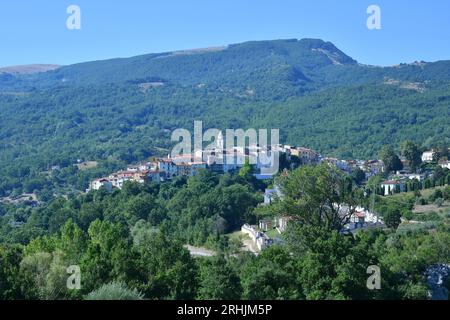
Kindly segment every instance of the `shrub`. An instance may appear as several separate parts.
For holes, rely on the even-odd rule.
[[[442,194],[443,192],[443,197],[445,200],[450,201],[450,186],[448,186],[443,190]]]
[[[429,198],[430,201],[435,201],[436,199],[443,198],[443,194],[441,190],[439,189],[438,189],[433,192],[433,193]]]
[[[140,292],[135,289],[131,290],[125,284],[121,282],[113,282],[104,285],[98,289],[90,293],[86,296],[86,300],[142,300],[143,296]]]
[[[434,203],[439,207],[442,207],[444,202],[444,199],[442,198],[437,198]]]
[[[402,213],[402,217],[408,220],[412,220],[414,216],[413,212],[409,210],[403,210]]]
[[[425,198],[421,197],[422,198],[418,198],[416,202],[416,204],[421,205],[427,205],[428,203],[428,202]]]
[[[437,212],[432,211],[432,212],[420,214],[416,215],[416,220],[421,221],[439,221],[442,219]]]

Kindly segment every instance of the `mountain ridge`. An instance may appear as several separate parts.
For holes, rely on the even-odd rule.
[[[61,67],[60,65],[52,64],[27,64],[25,65],[17,65],[4,67],[0,68],[0,74],[3,73],[16,75],[23,74],[29,74],[42,73],[50,71],[55,70]]]
[[[339,49],[331,42],[318,39],[304,38],[306,39],[291,39],[250,41],[218,47],[145,54],[127,58],[118,58],[85,62],[61,67],[44,73],[11,75],[6,73],[0,74],[0,91],[25,91],[62,86],[78,86],[120,83],[131,83],[140,80],[144,83],[151,82],[145,79],[160,79],[160,82],[180,86],[191,86],[206,85],[225,90],[265,92],[272,87],[276,87],[287,92],[291,95],[305,94],[309,92],[331,87],[372,83],[382,83],[388,78],[396,81],[419,82],[430,80],[450,80],[450,61],[443,61],[428,63],[403,64],[393,67],[370,66],[362,65]]]

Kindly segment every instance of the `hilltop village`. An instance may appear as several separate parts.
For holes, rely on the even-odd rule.
[[[149,183],[159,183],[170,180],[179,176],[193,177],[201,170],[209,170],[219,173],[235,172],[241,169],[251,157],[254,161],[255,179],[264,180],[273,178],[274,174],[266,172],[270,166],[260,161],[262,155],[272,160],[275,153],[281,160],[278,165],[285,172],[298,166],[325,163],[334,166],[350,175],[358,172],[361,176],[361,183],[365,183],[369,179],[386,171],[384,163],[380,160],[345,160],[323,156],[310,148],[285,145],[277,145],[271,148],[265,148],[255,145],[242,148],[224,149],[220,141],[218,147],[212,150],[198,152],[194,154],[175,156],[168,155],[167,158],[158,158],[128,166],[126,170],[115,172],[106,177],[93,180],[86,191],[104,189],[111,192],[115,188],[121,189],[126,182]],[[240,234],[247,235],[250,239],[248,250],[257,253],[276,242],[283,241],[276,235],[281,235],[285,230],[288,223],[292,218],[288,216],[283,216],[270,219],[260,220],[258,225],[243,224]],[[409,184],[419,184],[422,188],[433,171],[424,171],[420,172],[411,170],[408,161],[401,157],[402,169],[390,173],[387,180],[381,181],[378,187],[378,194],[385,196],[400,192],[407,191]],[[351,208],[345,206],[342,210],[342,216],[346,216],[352,210],[343,232],[354,232],[361,229],[376,228],[381,228],[385,226],[383,220],[380,216],[366,208],[361,207]],[[263,207],[269,205],[276,199],[284,196],[277,186],[265,190]],[[422,154],[423,163],[432,162],[434,151],[427,151]],[[443,168],[450,168],[449,161],[440,161],[439,166]]]

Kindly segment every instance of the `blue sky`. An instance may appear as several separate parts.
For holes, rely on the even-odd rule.
[[[21,0],[1,0],[0,5],[0,66],[36,63],[48,63],[65,64],[118,57],[126,57],[147,53],[223,45],[251,40],[259,40],[293,38],[320,38],[332,42],[347,54],[362,63],[378,65],[390,65],[418,60],[432,61],[450,59],[450,1],[446,0],[394,0],[197,0],[70,0],[41,0],[37,1]],[[73,3],[81,8],[82,30],[70,30],[66,29],[67,7]],[[366,10],[370,4],[377,4],[381,9],[382,30],[369,30],[366,26],[367,15]]]

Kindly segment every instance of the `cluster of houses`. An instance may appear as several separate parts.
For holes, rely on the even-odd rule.
[[[435,150],[431,150],[429,151],[425,151],[422,155],[422,162],[427,163],[434,162],[435,160],[435,156],[436,152]],[[445,169],[450,169],[450,163],[449,159],[441,159],[438,161],[438,165]],[[450,147],[449,150],[450,152]]]
[[[335,166],[339,169],[347,173],[351,173],[358,168],[364,172],[367,179],[384,171],[384,163],[380,160],[345,160],[329,157],[324,157],[315,151],[307,148],[301,147],[294,147],[286,145],[282,146],[281,145],[276,147],[278,152],[286,154],[287,160],[291,160],[293,156],[297,157],[302,165],[323,163],[324,162]]]
[[[257,146],[224,148],[223,140],[219,139],[216,147],[206,151],[199,151],[192,154],[177,156],[169,156],[165,159],[159,159],[130,166],[124,171],[115,172],[109,176],[92,181],[87,192],[104,188],[109,191],[115,188],[122,189],[125,182],[130,181],[141,183],[166,181],[178,176],[194,176],[202,169],[207,169],[217,172],[224,173],[239,170],[245,163],[246,159],[253,158],[256,168],[260,172],[254,175],[259,179],[273,178],[273,173],[264,174],[265,170],[273,163],[260,161],[262,156],[269,160],[275,153],[286,155],[286,159],[293,164],[292,158],[296,156],[300,165],[316,164],[324,162],[335,166],[344,172],[351,173],[358,168],[363,171],[366,179],[385,171],[382,160],[343,160],[335,158],[325,157],[311,149],[286,145],[278,145],[271,147],[263,147]],[[403,170],[390,175],[388,179],[382,182],[380,186],[384,195],[405,191],[407,183],[414,180],[423,183],[431,173],[427,172],[418,174]],[[274,196],[279,195],[279,189],[269,189],[264,196],[264,203],[268,204],[272,202]],[[432,162],[434,158],[434,151],[425,151],[422,156],[422,162]],[[441,167],[450,169],[450,162],[447,160],[438,162]],[[407,169],[406,159],[401,160]]]
[[[260,160],[262,155],[269,160],[275,153],[284,154],[291,164],[297,163],[301,165],[310,164],[328,163],[347,173],[351,173],[358,168],[363,171],[366,179],[385,171],[383,162],[379,160],[344,160],[322,156],[313,150],[302,147],[294,147],[286,145],[278,145],[271,147],[250,146],[245,148],[235,147],[226,150],[223,146],[223,142],[219,139],[217,147],[206,151],[199,151],[192,154],[177,156],[169,156],[164,159],[156,159],[152,161],[129,166],[126,170],[114,173],[107,177],[94,180],[87,191],[103,188],[110,191],[114,188],[121,189],[126,181],[132,181],[141,183],[166,181],[178,176],[195,176],[202,168],[222,173],[235,171],[241,168],[250,157],[257,160],[255,166],[260,172],[254,175],[259,179],[273,178],[273,173],[265,174],[265,169],[273,163]],[[257,251],[260,251],[276,242],[265,232],[276,229],[279,234],[284,232],[291,217],[279,217],[275,219],[268,219],[259,221],[259,225],[252,225],[246,224],[242,226],[241,232],[248,235]],[[357,207],[351,214],[342,232],[354,232],[358,230],[384,226],[382,219],[377,215],[362,207]],[[421,183],[427,178],[429,173],[412,173],[406,169],[390,175],[388,180],[380,183],[385,195],[405,191],[407,181],[416,180]],[[263,205],[269,205],[277,198],[282,197],[282,193],[278,187],[265,190]],[[434,151],[423,152],[422,162],[433,162]],[[450,161],[440,161],[439,166],[450,169]],[[349,213],[342,208],[344,215]],[[295,156],[298,161],[292,161]]]
[[[241,229],[241,232],[249,236],[256,251],[260,251],[272,245],[280,240],[270,238],[267,233],[268,231],[275,230],[280,234],[286,231],[288,223],[295,218],[288,216],[285,216],[272,219],[266,219],[260,220],[258,225],[254,225],[244,224]],[[349,218],[341,232],[345,233],[350,232],[354,233],[360,230],[364,230],[376,228],[383,228],[385,225],[382,218],[375,213],[371,212],[367,209],[359,206],[353,209],[350,215],[348,206],[344,206],[339,209],[340,214],[344,217],[344,216]]]
[[[245,166],[246,160],[250,160],[250,164],[255,165],[256,172],[254,176],[258,179],[267,179],[273,177],[274,154],[286,153],[289,158],[291,155],[296,156],[301,160],[302,164],[311,164],[320,162],[320,155],[311,149],[301,147],[297,148],[295,147],[278,145],[274,146],[262,147],[258,145],[254,145],[246,147],[235,147],[228,149],[224,148],[223,141],[221,137],[217,142],[217,146],[208,150],[200,150],[191,154],[178,155],[176,156],[169,155],[165,158],[130,166],[125,170],[114,173],[107,177],[100,178],[91,182],[88,191],[103,188],[110,191],[114,188],[121,189],[126,181],[131,181],[140,183],[153,182],[160,182],[172,179],[178,176],[195,176],[202,169],[206,169],[221,173],[233,172]]]
[[[334,158],[325,158],[315,153],[307,152],[308,157],[306,163],[316,163],[325,162],[331,164],[344,171],[350,173],[357,168],[361,169],[365,174],[366,179],[378,174],[384,172],[384,164],[379,160],[370,160],[368,161],[356,160],[347,161]],[[408,169],[408,164],[405,159],[401,159],[406,169],[391,174],[387,180],[381,183],[383,194],[387,196],[396,192],[405,192],[407,182],[415,181],[422,184],[429,176],[432,172],[414,173]],[[276,228],[279,233],[284,232],[288,223],[291,219],[287,217],[270,220],[261,220],[258,226],[243,225],[242,231],[250,235],[258,249],[266,247],[274,243],[265,233],[265,232]],[[356,232],[357,230],[384,227],[383,219],[376,214],[363,207],[356,207],[353,211],[343,229],[342,232]],[[264,201],[263,205],[269,205],[278,198],[282,198],[282,193],[279,187],[276,186],[270,189],[266,189],[264,195]],[[422,161],[426,163],[434,162],[434,151],[425,151],[422,156]],[[444,168],[450,169],[450,161],[449,160],[439,161],[438,165]],[[342,216],[349,214],[349,208],[345,207],[340,208]],[[284,151],[288,155],[298,155],[290,151],[294,148],[285,147]]]
[[[287,145],[278,145],[267,147],[256,145],[245,147],[235,147],[228,149],[224,148],[223,138],[219,137],[216,147],[205,151],[201,150],[191,154],[176,156],[169,156],[165,158],[130,166],[126,170],[114,173],[109,176],[92,181],[87,191],[103,188],[110,190],[117,188],[121,189],[126,181],[132,181],[140,183],[166,181],[178,176],[194,176],[202,169],[206,169],[221,173],[232,172],[240,169],[245,163],[247,159],[252,159],[258,172],[254,175],[259,179],[273,178],[273,172],[269,172],[274,161],[266,161],[273,160],[274,154],[284,154],[291,164],[298,163],[302,165],[309,164],[328,163],[335,166],[344,172],[351,173],[358,168],[363,171],[366,179],[385,171],[382,160],[345,160],[323,156],[311,149],[303,147],[295,147]],[[407,183],[413,180],[423,183],[430,173],[413,173],[407,170],[407,160],[402,159],[406,170],[399,171],[389,176],[387,180],[382,182],[381,186],[384,195],[405,191]],[[432,162],[434,158],[434,151],[425,151],[422,156],[422,162]],[[266,204],[271,202],[273,197],[280,191],[274,190],[267,190],[264,198]],[[441,167],[450,169],[450,162],[446,160],[438,163]],[[294,157],[298,158],[296,162],[292,161]]]
[[[412,173],[407,170],[401,170],[403,171],[398,171],[394,174],[390,175],[388,180],[382,182],[381,187],[382,191],[385,196],[391,195],[395,193],[401,192],[405,192],[407,183],[413,181],[417,181],[421,186],[429,175],[429,173],[423,173],[419,174],[415,173]]]
[[[344,231],[350,232],[354,232],[361,229],[367,229],[380,227],[384,227],[384,223],[382,218],[375,213],[368,210],[368,209],[358,206],[353,211],[349,218],[348,222],[344,226]],[[340,209],[343,210],[343,214],[347,214],[349,209],[345,207]]]
[[[150,182],[154,182],[158,183],[164,181],[169,180],[176,176],[193,176],[197,174],[200,169],[207,169],[207,163],[203,162],[183,161],[180,159],[157,159],[154,161],[141,163],[136,165],[129,166],[126,170],[113,173],[107,177],[96,179],[90,183],[90,188],[86,191],[103,189],[110,191],[114,188],[122,189],[123,186],[127,181],[140,183],[142,184]]]
[[[385,196],[391,195],[394,193],[407,191],[407,183],[414,181],[423,187],[425,181],[432,173],[431,171],[427,171],[419,173],[414,173],[409,170],[409,164],[406,159],[400,158],[404,166],[405,170],[397,171],[389,176],[387,180],[381,183],[381,188]],[[423,152],[421,159],[423,163],[430,163],[435,161],[435,151],[433,150]],[[450,169],[450,162],[446,159],[438,161],[438,165],[444,169]]]

